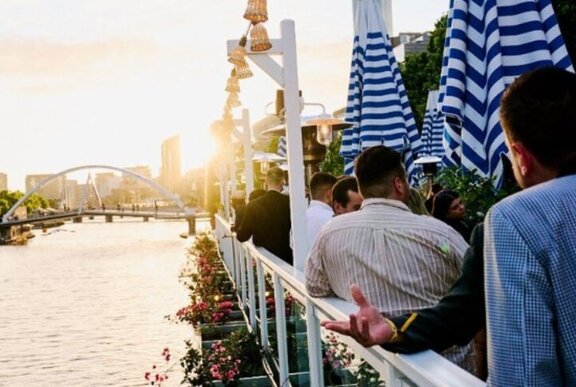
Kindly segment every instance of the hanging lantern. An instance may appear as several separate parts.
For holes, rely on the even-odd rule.
[[[265,51],[271,48],[272,44],[270,43],[266,29],[262,23],[258,23],[252,26],[250,33],[251,41],[251,45],[250,47],[251,51],[258,52]]]
[[[225,90],[226,92],[235,93],[239,93],[240,91],[239,81],[236,75],[236,71],[233,68],[230,76],[227,81],[227,84]]]
[[[264,22],[268,20],[267,8],[267,4],[266,0],[248,0],[247,8],[244,14],[244,18],[251,21],[251,22],[256,23]]]
[[[248,65],[248,63],[244,61],[244,63],[238,64],[235,67],[238,80],[239,79],[245,79],[250,77],[254,75],[253,74]]]
[[[241,37],[239,44],[228,56],[228,61],[236,65],[243,63],[246,63],[246,52],[245,48],[247,41],[246,35]]]
[[[238,93],[230,93],[227,98],[226,105],[230,107],[237,107],[241,106],[241,103],[238,96]]]

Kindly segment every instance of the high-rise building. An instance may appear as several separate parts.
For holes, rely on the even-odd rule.
[[[55,201],[58,205],[65,200],[65,186],[66,176],[60,176],[56,178],[51,180],[42,186],[40,188],[37,192],[39,195],[46,199]],[[27,175],[25,178],[26,193],[30,191],[36,186],[45,180],[55,175],[52,174],[39,174],[37,175]]]
[[[3,191],[8,189],[7,179],[7,175],[4,173],[0,173],[0,191]]]
[[[167,139],[162,143],[161,152],[162,161],[160,178],[161,178],[162,185],[172,192],[176,192],[180,189],[181,174],[180,136],[176,135]]]
[[[65,200],[63,204],[66,208],[71,209],[77,209],[80,207],[82,194],[80,191],[79,185],[77,180],[71,180],[67,179],[65,183]]]

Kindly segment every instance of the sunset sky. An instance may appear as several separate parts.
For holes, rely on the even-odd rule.
[[[7,173],[9,189],[24,189],[25,174],[54,173],[84,164],[105,164],[119,167],[149,165],[156,176],[160,165],[160,143],[176,133],[182,136],[184,170],[201,165],[205,155],[204,140],[211,122],[220,118],[226,95],[224,89],[231,67],[226,58],[226,40],[240,38],[249,23],[243,17],[246,0],[0,0],[0,172]],[[351,0],[268,0],[269,19],[266,25],[270,38],[279,37],[279,22],[284,19],[294,19],[296,27],[299,81],[306,102],[323,102],[330,112],[345,105],[353,33]],[[432,30],[435,22],[448,10],[448,0],[405,0],[393,2],[393,33]],[[264,117],[264,105],[274,100],[276,85],[267,75],[252,65],[255,76],[241,82],[240,98],[244,107],[250,109],[252,123]]]

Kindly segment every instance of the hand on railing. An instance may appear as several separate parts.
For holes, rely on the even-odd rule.
[[[356,314],[350,314],[349,321],[321,321],[321,325],[327,329],[353,338],[361,344],[366,347],[390,342],[397,337],[396,329],[392,322],[383,317],[379,310],[368,302],[357,285],[351,285],[351,293],[353,298],[360,308]]]

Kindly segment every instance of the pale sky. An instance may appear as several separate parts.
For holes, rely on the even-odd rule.
[[[149,164],[155,177],[160,166],[160,145],[163,140],[175,134],[182,135],[183,170],[202,165],[206,147],[202,145],[211,122],[220,118],[227,95],[224,90],[231,68],[226,56],[226,40],[240,38],[249,23],[242,17],[247,1],[224,0],[0,0],[0,172],[8,174],[8,188],[24,190],[24,179],[27,174],[55,173],[84,164],[101,164],[123,167]],[[345,106],[353,33],[352,0],[268,0],[269,20],[265,25],[271,38],[279,37],[280,20],[287,19],[295,20],[299,79],[305,102],[322,102],[329,112]],[[398,0],[393,3],[393,33],[432,30],[436,21],[448,10],[449,0]],[[250,109],[252,123],[263,118],[265,105],[274,100],[276,84],[252,63],[254,77],[240,81],[242,107],[234,110],[239,118],[241,108]]]

